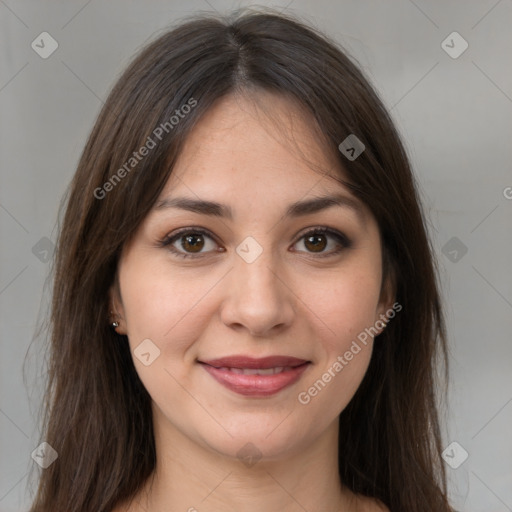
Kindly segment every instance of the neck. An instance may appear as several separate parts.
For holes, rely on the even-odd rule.
[[[224,512],[228,510],[243,510],[249,512],[273,511],[292,512],[300,511],[317,512],[328,510],[339,512],[351,510],[352,494],[340,484],[338,468],[338,424],[336,420],[314,443],[268,461],[264,455],[242,460],[221,454],[192,440],[167,421],[155,422],[155,439],[157,458],[157,467],[140,494],[139,502],[144,510],[155,512],[174,510],[186,512]],[[251,454],[251,446],[245,449]]]

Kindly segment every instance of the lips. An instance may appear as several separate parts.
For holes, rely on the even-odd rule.
[[[239,355],[199,362],[208,373],[218,382],[232,391],[246,396],[263,397],[270,396],[295,383],[311,363],[303,359],[287,356],[271,356],[263,358],[254,358]]]
[[[254,358],[236,355],[217,359],[200,361],[204,363],[217,368],[227,367],[228,368],[251,369],[266,369],[280,367],[296,367],[308,362],[307,360],[286,356],[270,356],[263,358]]]

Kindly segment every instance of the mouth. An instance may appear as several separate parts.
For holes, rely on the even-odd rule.
[[[232,356],[224,358],[204,361],[198,361],[203,367],[214,379],[225,387],[241,395],[257,397],[265,397],[273,395],[295,383],[310,365],[312,361],[286,356],[271,356],[264,358],[252,358],[245,356]]]

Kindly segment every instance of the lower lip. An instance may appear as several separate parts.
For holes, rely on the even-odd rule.
[[[265,397],[273,395],[295,383],[309,366],[309,362],[287,371],[272,375],[250,375],[238,374],[228,370],[224,370],[202,363],[204,368],[214,379],[227,388],[241,395],[257,397]]]

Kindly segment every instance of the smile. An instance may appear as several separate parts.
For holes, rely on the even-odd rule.
[[[275,394],[297,382],[311,363],[305,360],[286,356],[274,356],[258,359],[241,356],[232,356],[230,357],[207,361],[199,361],[203,368],[219,383],[228,389],[240,395],[255,397],[267,397]]]

